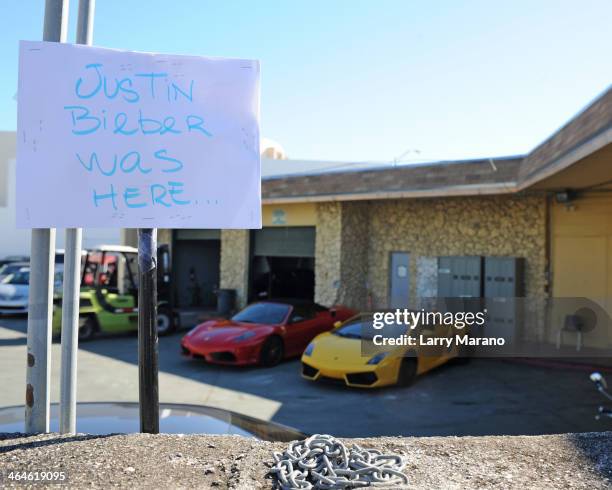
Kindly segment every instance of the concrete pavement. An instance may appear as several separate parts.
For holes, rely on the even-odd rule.
[[[184,358],[179,353],[179,341],[184,332],[160,339],[160,400],[168,402],[206,404],[285,424],[309,433],[328,433],[344,437],[408,435],[429,435],[542,434],[606,430],[612,428],[612,421],[594,421],[597,406],[605,401],[588,380],[589,370],[542,367],[497,360],[474,360],[467,365],[448,365],[425,375],[409,388],[390,388],[378,390],[359,390],[310,382],[299,377],[299,362],[295,359],[274,368],[238,368],[207,365],[198,360]],[[78,367],[78,401],[137,401],[137,339],[135,334],[117,337],[97,339],[80,345]],[[26,348],[24,319],[0,319],[0,406],[24,404]],[[58,401],[59,343],[53,343],[52,400]]]

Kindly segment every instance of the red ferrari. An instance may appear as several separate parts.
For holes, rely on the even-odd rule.
[[[265,301],[251,304],[228,320],[211,320],[196,326],[184,336],[181,342],[181,348],[184,355],[202,358],[212,363],[237,365],[260,364],[266,366],[274,366],[284,359],[300,355],[311,340],[320,333],[332,329],[335,322],[345,320],[354,315],[354,311],[342,306],[327,308],[314,303],[294,301]]]

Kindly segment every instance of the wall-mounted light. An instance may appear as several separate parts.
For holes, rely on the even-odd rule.
[[[557,203],[562,204],[570,204],[576,197],[576,195],[574,191],[570,189],[566,189],[562,191],[560,191],[555,193],[555,199]]]

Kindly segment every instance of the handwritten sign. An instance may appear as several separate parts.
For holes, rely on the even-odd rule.
[[[259,65],[257,61],[139,53],[66,44],[22,41],[20,45],[18,103],[17,202],[17,226],[22,228],[75,227],[261,228],[261,189],[259,139]]]

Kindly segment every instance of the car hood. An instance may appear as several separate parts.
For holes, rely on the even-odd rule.
[[[29,287],[26,285],[0,284],[0,300],[12,300],[27,299],[28,295]]]
[[[372,346],[368,351],[368,355],[362,356],[362,344],[361,339],[348,338],[330,333],[324,333],[315,338],[314,342],[314,348],[311,357],[314,361],[351,365],[365,365],[372,356],[379,352],[386,351],[389,349]]]
[[[208,322],[196,328],[194,332],[188,336],[191,341],[200,341],[210,343],[221,343],[230,341],[247,332],[253,332],[257,335],[264,335],[270,333],[274,327],[263,324],[256,324],[236,322],[231,320],[216,321]]]
[[[160,403],[160,432],[179,434],[202,434],[223,435],[228,434],[256,438],[261,440],[287,442],[298,439],[303,439],[306,435],[295,429],[276,423],[261,420],[227,410],[199,405]],[[135,433],[139,431],[139,404],[131,402],[91,402],[77,404],[77,432],[92,434]],[[24,432],[24,406],[0,408],[0,433]],[[60,412],[58,404],[50,404],[50,430],[56,433],[59,429],[59,418]]]

